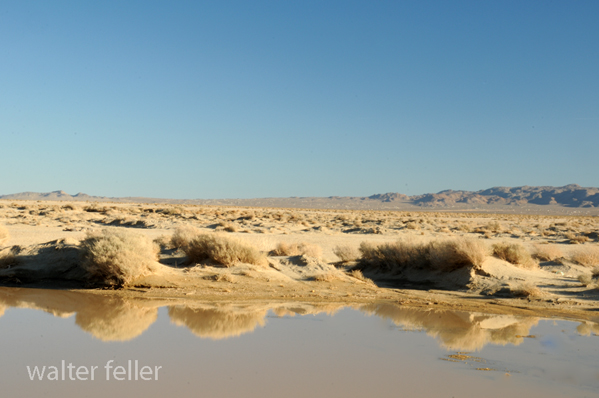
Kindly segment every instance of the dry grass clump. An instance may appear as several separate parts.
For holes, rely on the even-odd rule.
[[[333,249],[333,253],[338,257],[345,263],[357,260],[360,256],[360,252],[352,246],[337,246]]]
[[[209,280],[221,282],[225,282],[234,283],[235,279],[232,275],[228,274],[213,274],[215,275],[204,276],[203,279],[205,280]]]
[[[543,261],[554,261],[563,257],[563,254],[561,250],[558,246],[551,244],[546,244],[542,245],[538,244],[533,245],[534,250],[532,256],[537,259]]]
[[[440,270],[449,272],[464,267],[479,267],[483,262],[487,254],[487,249],[484,243],[475,239],[456,238],[451,240],[432,241],[428,243],[415,242],[410,240],[402,240],[392,243],[387,243],[377,246],[364,242],[360,246],[361,257],[360,261],[363,268],[379,268],[386,271],[400,271],[405,268]]]
[[[473,229],[471,225],[462,223],[457,226],[458,231],[465,232],[467,233],[472,231]]]
[[[525,283],[517,288],[511,289],[512,293],[515,297],[519,297],[538,298],[544,296],[543,292],[537,287],[529,283]]]
[[[420,225],[416,222],[409,222],[405,224],[405,228],[414,230],[418,230],[420,229]]]
[[[299,243],[290,243],[280,242],[277,246],[271,253],[275,256],[294,256],[305,255],[309,257],[318,258],[322,257],[322,249],[320,246],[303,242]]]
[[[95,203],[90,204],[92,205],[85,206],[82,210],[86,212],[95,213],[105,213],[110,212],[111,208],[106,206],[100,207]]]
[[[580,274],[577,279],[582,285],[586,287],[592,284],[593,280],[594,279],[590,276],[592,275],[584,274]]]
[[[456,239],[441,241],[434,241],[429,244],[429,255],[431,263],[434,268],[446,271],[452,271],[463,267],[472,266],[480,267],[484,261],[488,253],[488,249],[485,243],[477,239],[469,238],[456,238]]]
[[[7,242],[10,236],[8,230],[2,225],[0,225],[0,245],[2,245]]]
[[[225,266],[229,267],[238,263],[245,263],[259,265],[267,265],[266,256],[255,248],[237,239],[227,236],[213,233],[211,234],[200,234],[195,236],[186,244],[182,248],[190,262],[194,263],[198,263],[205,260],[209,260]]]
[[[217,280],[217,281],[221,281],[230,283],[234,283],[235,282],[235,278],[232,275],[228,274],[221,274]]]
[[[236,232],[239,230],[238,226],[234,223],[229,222],[225,221],[221,221],[219,224],[218,230],[223,230],[229,232]]]
[[[153,242],[161,248],[168,249],[172,247],[172,237],[170,237],[166,235],[161,235],[153,240]]]
[[[406,267],[415,268],[424,268],[427,263],[426,252],[426,244],[415,242],[411,240],[400,240],[392,243],[385,243],[377,246],[366,242],[361,243],[359,249],[361,253],[360,263],[363,268],[378,268],[387,271],[398,271],[402,268]]]
[[[357,269],[356,269],[349,272],[349,275],[357,279],[372,285],[376,285],[375,284],[370,278],[365,277],[361,271]]]
[[[332,273],[322,273],[324,274],[320,274],[313,277],[313,280],[319,282],[331,282],[334,280],[340,279],[334,274]]]
[[[530,269],[535,268],[539,265],[533,260],[531,255],[523,245],[519,243],[500,242],[493,245],[493,254],[497,257],[521,268],[526,268]]]
[[[0,252],[0,269],[5,269],[13,267],[13,266],[18,265],[19,261],[18,257],[16,256],[20,250],[19,246],[14,246],[11,248],[7,248],[1,251]]]
[[[599,247],[586,247],[580,249],[575,253],[571,255],[571,260],[576,263],[588,267],[599,266]]]
[[[89,274],[91,279],[109,285],[123,286],[128,285],[137,278],[151,273],[150,266],[158,260],[158,248],[147,236],[128,232],[105,230],[99,233],[90,233],[81,243],[81,247],[83,259],[83,267]]]
[[[486,225],[482,228],[488,231],[496,233],[500,233],[504,231],[504,227],[503,226],[500,222],[496,221],[491,221]]]
[[[201,234],[200,230],[192,226],[185,225],[180,227],[176,228],[170,242],[173,248],[178,249],[182,249],[196,236]]]
[[[587,236],[583,235],[579,235],[574,233],[566,233],[565,236],[569,241],[570,244],[581,244],[589,241],[590,240]]]

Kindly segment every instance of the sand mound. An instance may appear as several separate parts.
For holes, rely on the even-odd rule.
[[[80,266],[80,251],[76,241],[71,241],[67,239],[61,239],[42,244],[38,244],[26,247],[15,246],[3,249],[0,253],[0,257],[5,256],[13,256],[14,260],[11,264],[8,264],[0,270],[0,280],[6,281],[31,282],[36,282],[49,279],[72,280],[80,281],[84,279],[86,273]]]
[[[292,279],[303,281],[317,280],[324,275],[341,280],[351,281],[353,279],[348,277],[345,273],[339,270],[333,265],[325,262],[317,258],[304,255],[280,257],[273,257],[269,258],[271,267],[279,271],[284,275]]]

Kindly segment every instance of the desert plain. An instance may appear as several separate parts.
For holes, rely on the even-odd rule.
[[[13,200],[0,200],[0,282],[1,286],[75,291],[81,294],[193,302],[311,303],[317,305],[387,303],[413,308],[470,311],[493,314],[523,315],[599,322],[599,218],[592,215],[475,212],[466,210],[355,210],[120,202]]]

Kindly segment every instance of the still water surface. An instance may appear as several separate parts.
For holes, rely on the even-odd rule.
[[[167,397],[171,395],[205,397],[492,397],[518,396],[537,397],[599,397],[599,324],[447,311],[424,311],[386,304],[346,306],[332,304],[284,303],[201,303],[178,300],[137,300],[46,290],[0,288],[0,345],[1,363],[0,386],[4,397]]]

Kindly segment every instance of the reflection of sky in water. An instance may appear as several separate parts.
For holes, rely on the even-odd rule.
[[[557,349],[559,345],[559,341],[556,338],[548,336],[544,337],[539,340],[541,345],[545,348],[550,350],[553,349]]]
[[[49,390],[48,396],[80,396],[77,389],[86,385],[80,383],[49,386],[43,382],[33,383],[26,378],[25,365],[54,365],[62,359],[85,365],[101,365],[111,358],[120,363],[131,359],[164,367],[164,378],[152,385],[122,384],[100,381],[90,384],[89,396],[160,396],[201,391],[206,397],[255,396],[345,396],[397,396],[399,385],[404,396],[490,396],[521,395],[525,390],[527,397],[592,396],[599,387],[597,326],[593,323],[578,323],[447,311],[423,311],[390,305],[359,305],[349,308],[331,304],[289,303],[187,303],[183,300],[128,300],[117,297],[106,298],[78,293],[0,288],[0,300],[5,310],[0,319],[0,345],[3,372],[0,383],[7,393],[20,391],[21,396],[35,396]],[[484,359],[484,363],[462,361],[457,363],[438,360],[458,351],[469,351],[471,355]],[[489,372],[477,371],[476,366],[497,369]],[[521,337],[533,334],[536,338]]]

